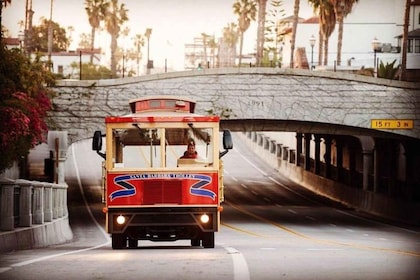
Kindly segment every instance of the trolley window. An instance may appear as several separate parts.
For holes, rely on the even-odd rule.
[[[218,157],[214,148],[214,127],[197,127],[190,124],[182,127],[172,127],[168,128],[162,127],[144,128],[134,125],[129,128],[114,128],[112,131],[112,153],[113,169],[120,169],[124,168],[135,169],[169,169],[198,167],[209,168],[212,166],[214,159]]]

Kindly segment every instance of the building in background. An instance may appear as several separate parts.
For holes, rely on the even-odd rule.
[[[372,68],[379,61],[385,64],[396,60],[396,65],[401,63],[401,43],[403,31],[405,2],[404,0],[371,0],[369,1],[360,1],[353,6],[352,13],[344,18],[342,50],[341,59],[341,68],[350,68],[354,69],[367,68]],[[310,65],[313,56],[313,63],[319,69],[332,68],[336,64],[337,52],[338,23],[329,39],[328,52],[328,64],[320,67],[318,61],[319,25],[317,17],[304,20],[298,23],[295,45],[295,50],[305,47],[306,53]],[[409,37],[407,59],[407,70],[412,71],[419,71],[420,67],[420,1],[413,1],[410,12]],[[283,43],[279,49],[279,54],[282,58],[282,67],[289,67],[290,63],[290,55],[292,30],[289,17],[280,21],[286,23],[279,30],[283,38]],[[375,38],[380,47],[374,51],[373,46]],[[311,39],[315,38],[314,47],[311,46]],[[380,13],[371,12],[380,9]]]

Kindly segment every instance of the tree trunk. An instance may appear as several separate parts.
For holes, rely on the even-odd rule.
[[[291,47],[290,62],[290,68],[294,68],[294,52],[295,46],[296,34],[299,17],[299,10],[300,0],[295,0],[294,7],[294,15],[292,31]]]
[[[326,35],[324,42],[324,65],[327,66],[328,64],[328,49],[329,39]]]
[[[321,29],[319,29],[319,42],[318,59],[318,66],[321,66],[322,65],[323,55],[323,47],[324,39],[323,35],[321,31]]]
[[[91,34],[91,51],[90,60],[90,64],[93,64],[93,58],[94,56],[93,52],[94,48],[95,36],[95,29],[96,28],[92,27]]]
[[[405,79],[406,81],[406,71],[407,57],[408,37],[409,16],[410,8],[410,0],[406,0],[405,6],[404,23],[402,41],[402,47],[401,52],[402,56],[401,67],[401,71],[400,80],[404,81]]]
[[[342,48],[343,30],[343,16],[339,16],[338,20],[339,24],[338,34],[337,47],[337,66],[340,66],[341,64],[341,54]]]
[[[256,63],[258,67],[261,67],[263,57],[264,43],[264,37],[266,10],[266,8],[267,0],[258,0],[258,19],[257,40],[257,46]]]
[[[242,56],[243,42],[243,38],[244,34],[245,33],[241,32],[240,39],[240,43],[239,58],[239,63],[238,67],[240,68],[241,66]]]
[[[116,78],[116,59],[115,55],[117,48],[117,35],[116,37],[113,33],[111,36],[111,43],[110,47],[111,51],[111,73],[113,78]]]

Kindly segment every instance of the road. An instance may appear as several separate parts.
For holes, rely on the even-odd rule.
[[[69,185],[69,201],[70,221],[75,237],[72,242],[46,248],[12,252],[0,256],[0,279],[236,279],[420,279],[420,236],[418,228],[410,228],[388,223],[334,203],[313,194],[285,178],[264,163],[236,138],[235,148],[225,156],[225,199],[221,231],[216,234],[216,245],[214,249],[190,247],[189,241],[155,243],[141,240],[139,249],[111,250],[109,237],[104,231],[100,200],[94,191],[99,188],[100,172],[100,158],[89,150],[90,143],[78,142],[71,147],[66,165],[66,178]]]

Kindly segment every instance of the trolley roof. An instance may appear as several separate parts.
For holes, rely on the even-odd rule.
[[[219,116],[206,116],[195,114],[194,113],[196,102],[189,98],[177,96],[149,96],[140,98],[129,100],[131,114],[123,116],[110,116],[105,118],[105,123],[148,122],[219,122]]]

